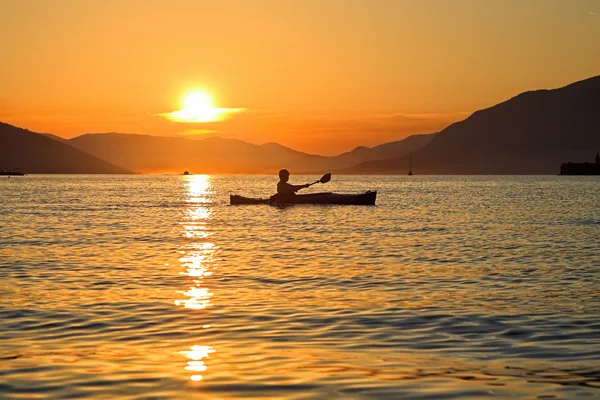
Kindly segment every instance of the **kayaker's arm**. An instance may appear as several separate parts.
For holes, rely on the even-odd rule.
[[[288,183],[285,183],[279,182],[277,186],[277,193],[283,195],[292,195],[298,191],[309,186],[310,185],[292,185]]]
[[[289,185],[293,187],[294,192],[296,192],[302,189],[307,188],[311,185],[308,184],[303,184],[305,185]]]

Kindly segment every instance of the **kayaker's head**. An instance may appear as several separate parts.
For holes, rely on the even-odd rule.
[[[281,169],[278,174],[281,182],[287,182],[289,179],[290,174],[288,170],[284,169]]]

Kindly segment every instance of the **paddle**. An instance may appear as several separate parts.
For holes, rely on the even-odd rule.
[[[331,173],[326,173],[328,174],[323,175],[320,179],[312,183],[308,184],[308,186],[311,186],[318,183],[324,183],[322,184],[329,182],[331,179]]]

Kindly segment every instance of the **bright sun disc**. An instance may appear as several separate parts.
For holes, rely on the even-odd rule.
[[[193,113],[201,113],[214,108],[211,100],[209,96],[203,93],[194,93],[187,95],[183,102],[184,110],[187,110]]]
[[[184,107],[182,111],[186,120],[198,122],[208,122],[218,120],[219,110],[213,106],[211,98],[206,93],[191,93],[185,98],[183,103]]]
[[[242,108],[221,108],[215,107],[212,98],[208,93],[200,91],[195,91],[186,95],[182,103],[183,108],[180,110],[162,114],[161,115],[172,121],[188,123],[199,123],[219,121],[226,118],[231,114],[246,111]]]
[[[188,122],[209,122],[219,120],[220,109],[214,107],[211,99],[208,94],[200,92],[195,92],[186,96],[183,102],[183,109],[172,114],[178,120]]]

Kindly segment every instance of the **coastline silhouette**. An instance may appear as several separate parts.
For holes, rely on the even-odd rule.
[[[570,162],[562,164],[560,168],[560,175],[600,175],[600,153],[597,153],[595,159],[593,163],[588,162],[580,163],[574,163]]]

